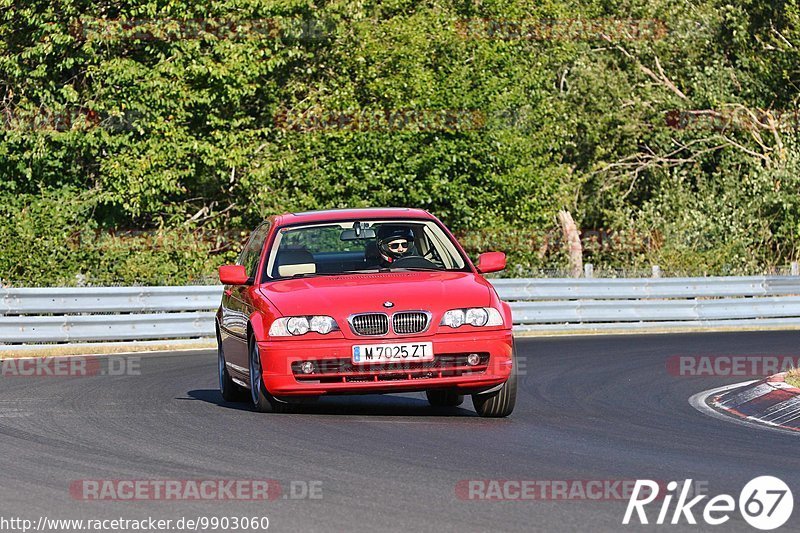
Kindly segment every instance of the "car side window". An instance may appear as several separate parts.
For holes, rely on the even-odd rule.
[[[244,266],[249,277],[255,277],[256,271],[267,234],[269,230],[269,224],[264,223],[254,230],[250,238],[241,253],[237,263]]]
[[[439,251],[442,248],[433,244],[435,237],[431,232],[429,228],[425,227],[422,237],[425,239],[425,247],[427,250],[425,257],[440,266],[447,268],[453,268],[453,260],[445,261]]]

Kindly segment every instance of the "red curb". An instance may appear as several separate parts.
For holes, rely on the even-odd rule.
[[[785,386],[785,372],[776,374],[742,387],[734,389],[720,395],[715,396],[712,401],[715,407],[737,418],[759,422],[769,427],[779,428],[796,432],[800,432],[800,415],[786,424],[782,423],[778,424],[764,419],[769,415],[769,411],[786,402],[793,401],[796,397],[800,397],[800,388]],[[745,392],[764,385],[773,390],[761,395],[752,397],[746,396]],[[733,400],[732,404],[725,406],[720,405],[725,401]],[[740,396],[742,401],[737,401]]]
[[[770,376],[765,379],[765,381],[769,386],[773,383],[786,383],[785,380],[786,372],[781,373]],[[786,385],[781,387],[780,389],[796,395],[800,395],[800,388]]]

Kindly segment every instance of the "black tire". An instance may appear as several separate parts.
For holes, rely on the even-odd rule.
[[[239,402],[243,401],[248,397],[244,389],[233,381],[225,363],[225,358],[220,335],[217,332],[218,354],[218,368],[219,388],[222,398],[227,402]]]
[[[250,388],[251,398],[255,410],[259,412],[283,413],[292,411],[292,404],[278,400],[267,391],[262,380],[261,359],[257,343],[251,338],[249,342],[249,354]]]
[[[508,417],[513,411],[515,406],[517,387],[517,362],[515,352],[512,348],[512,371],[510,376],[506,383],[498,390],[492,393],[484,394],[473,394],[472,397],[474,406],[477,412],[481,417],[496,418]]]
[[[431,406],[440,407],[453,407],[461,405],[464,400],[464,396],[456,393],[458,392],[447,390],[430,390],[426,392],[427,399]]]

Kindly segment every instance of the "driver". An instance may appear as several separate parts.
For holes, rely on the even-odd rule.
[[[414,235],[410,228],[403,226],[393,226],[379,226],[376,236],[376,243],[381,259],[382,266],[387,267],[399,259],[408,255],[411,247],[414,241]]]

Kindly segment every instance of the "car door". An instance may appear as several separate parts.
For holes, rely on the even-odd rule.
[[[248,372],[247,326],[249,318],[253,311],[251,299],[249,295],[252,289],[252,283],[258,283],[255,278],[267,234],[269,230],[269,224],[265,223],[254,230],[239,257],[237,264],[244,266],[251,279],[251,284],[238,286],[226,286],[223,302],[223,325],[228,333],[222,341],[230,371],[231,370],[242,378],[246,376]]]

